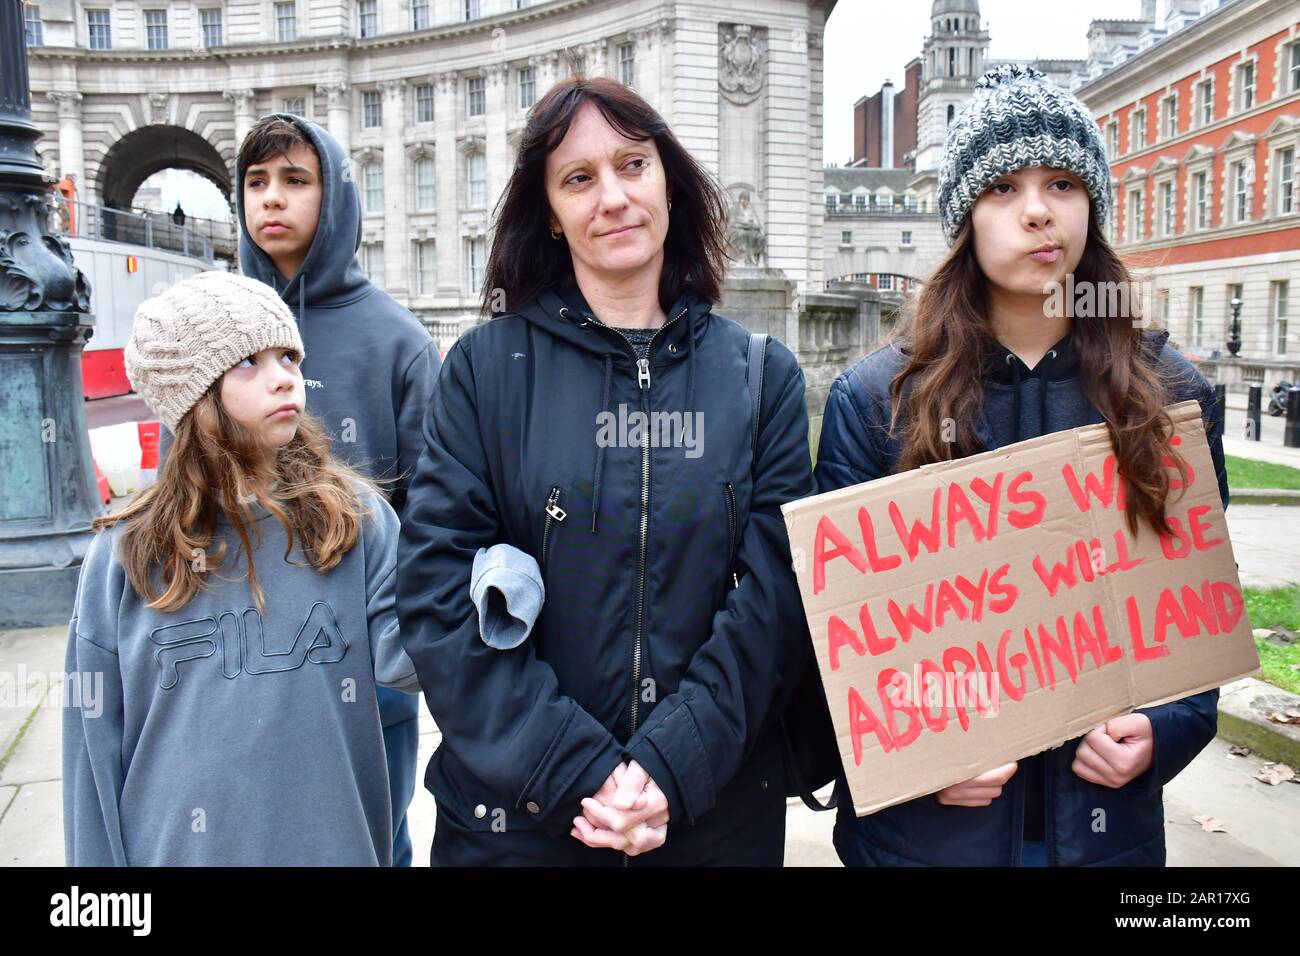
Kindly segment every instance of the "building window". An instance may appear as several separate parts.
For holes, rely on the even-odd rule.
[[[1250,110],[1255,104],[1255,65],[1253,61],[1242,64],[1237,68],[1238,92],[1238,110]]]
[[[433,295],[436,287],[436,263],[435,244],[432,240],[416,241],[413,245],[413,255],[415,270],[415,291],[417,295],[427,296]]]
[[[464,0],[464,5],[465,21],[477,19],[481,16],[480,4],[480,0]]]
[[[374,90],[362,91],[362,101],[363,109],[362,124],[364,128],[379,128],[382,123],[382,109],[380,93]]]
[[[223,41],[222,32],[222,9],[204,9],[200,11],[202,39],[204,48],[212,48],[221,46]]]
[[[167,10],[144,10],[147,49],[156,51],[168,49],[167,22]]]
[[[485,110],[485,81],[483,77],[469,77],[467,81],[467,115],[471,117],[484,115]]]
[[[362,268],[370,282],[382,289],[385,284],[384,257],[383,243],[365,243],[362,247]]]
[[[283,100],[283,112],[302,117],[306,115],[305,97],[292,97]]]
[[[956,52],[955,48],[948,48],[948,76],[953,78],[956,74]]]
[[[913,235],[912,231],[902,231],[901,244],[905,246],[911,246],[913,241],[912,239]]]
[[[851,246],[853,241],[852,237],[853,235],[851,230],[841,230],[841,238],[840,242],[841,246]]]
[[[1118,123],[1112,121],[1106,125],[1106,146],[1107,158],[1112,161],[1118,157]]]
[[[486,258],[486,241],[484,237],[466,239],[466,258],[468,290],[471,296],[478,296],[483,289]]]
[[[1190,323],[1193,346],[1199,347],[1203,346],[1204,330],[1204,292],[1203,287],[1191,287],[1190,292],[1191,318]]]
[[[1236,162],[1231,165],[1231,172],[1233,188],[1233,223],[1239,223],[1247,220],[1249,211],[1249,198],[1246,177],[1246,162]]]
[[[1134,111],[1131,118],[1130,139],[1130,152],[1143,149],[1147,146],[1146,109],[1142,108]]]
[[[358,26],[359,36],[363,38],[376,36],[378,32],[378,21],[377,0],[358,0],[357,6],[358,14]]]
[[[429,0],[412,0],[411,6],[412,16],[412,30],[418,31],[426,29],[430,26],[429,9]]]
[[[955,104],[948,104],[946,111],[945,129],[951,125],[955,117]]]
[[[1127,232],[1128,241],[1133,242],[1139,241],[1143,238],[1144,228],[1144,200],[1143,189],[1133,189],[1129,193]]]
[[[1168,139],[1175,138],[1178,134],[1177,111],[1177,98],[1174,94],[1165,98],[1162,105],[1163,115],[1162,129],[1164,137]]]
[[[1168,290],[1159,290],[1157,294],[1157,317],[1158,327],[1164,329],[1168,329],[1169,317],[1170,294]]]
[[[893,291],[893,274],[881,274],[878,278],[878,289],[882,291]]]
[[[1213,93],[1213,78],[1200,81],[1196,87],[1196,110],[1200,126],[1210,125],[1214,120]]]
[[[276,2],[274,6],[274,13],[277,41],[281,43],[286,43],[295,41],[297,37],[296,20],[296,2]]]
[[[1281,150],[1276,154],[1275,165],[1278,177],[1276,208],[1279,215],[1286,215],[1292,213],[1294,208],[1293,191],[1294,167],[1294,147]]]
[[[432,84],[420,84],[415,87],[415,97],[416,123],[422,123],[434,122],[434,89]]]
[[[43,25],[41,17],[39,4],[29,3],[24,5],[24,25],[26,45],[30,47],[38,47],[43,46]]]
[[[481,152],[470,153],[467,159],[467,203],[472,208],[482,207],[486,201],[486,164],[485,155]]]
[[[1288,92],[1294,92],[1300,91],[1300,43],[1295,43],[1290,47],[1289,68],[1289,81]]]
[[[383,168],[381,164],[373,162],[366,165],[363,170],[363,184],[365,212],[369,214],[378,214],[383,212],[384,194]]]
[[[1172,182],[1163,182],[1159,186],[1161,227],[1161,235],[1165,237],[1173,236],[1174,231],[1174,209],[1173,186]]]
[[[88,47],[93,50],[111,50],[111,30],[110,11],[106,9],[90,9],[86,11],[88,34]]]
[[[519,109],[524,110],[530,109],[536,99],[536,84],[534,67],[523,67],[518,72],[519,100]]]
[[[1208,183],[1209,179],[1208,173],[1197,173],[1192,179],[1192,187],[1193,219],[1196,223],[1196,229],[1203,229],[1208,228],[1210,221],[1210,208]]]
[[[620,82],[629,87],[633,87],[635,83],[635,47],[631,42],[618,45],[618,65]]]
[[[1289,313],[1289,280],[1273,282],[1274,320],[1274,349],[1278,356],[1287,354],[1288,323]]]
[[[416,194],[416,211],[432,211],[435,207],[436,194],[434,161],[430,158],[425,157],[417,160],[414,167]]]

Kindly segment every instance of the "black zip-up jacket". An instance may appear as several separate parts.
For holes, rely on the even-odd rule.
[[[443,738],[425,776],[440,811],[468,830],[493,831],[506,859],[512,835],[549,833],[561,858],[576,841],[568,834],[583,798],[593,794],[622,760],[636,759],[666,793],[672,821],[664,850],[710,839],[707,821],[746,813],[724,790],[752,759],[766,761],[761,789],[780,800],[782,769],[775,725],[809,643],[780,506],[812,493],[803,375],[792,352],[775,340],[767,348],[756,457],[751,454],[751,411],[746,379],[749,332],[688,292],[674,305],[642,364],[626,338],[595,318],[572,283],[466,332],[448,353],[424,423],[425,446],[410,489],[399,548],[398,610],[404,640]],[[502,541],[535,555],[544,572],[545,603],[529,640],[514,650],[495,650],[482,642],[468,584],[475,551]],[[695,447],[640,447],[638,435],[601,428],[637,411],[699,413]]]
[[[931,794],[855,819],[851,800],[841,795],[834,842],[848,863],[887,865],[1018,865],[1025,838],[1043,841],[1050,865],[1164,865],[1165,851],[1162,787],[1175,777],[1216,734],[1218,689],[1139,711],[1152,721],[1155,761],[1150,769],[1118,790],[1084,781],[1071,770],[1078,739],[1024,759],[998,798],[983,808],[944,806]],[[983,409],[975,429],[985,448],[994,449],[1032,437],[1105,421],[1083,391],[1073,336],[1067,335],[1032,369],[998,343],[982,367]],[[820,493],[892,474],[900,452],[898,437],[890,432],[890,382],[904,367],[907,357],[895,342],[875,350],[841,375],[832,386],[823,421],[815,475]],[[1224,419],[1211,386],[1193,365],[1167,344],[1168,331],[1143,332],[1144,353],[1165,383],[1167,405],[1191,399],[1199,400],[1222,501],[1226,508],[1229,496],[1222,442]]]

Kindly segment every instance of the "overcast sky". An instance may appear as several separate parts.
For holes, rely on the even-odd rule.
[[[858,98],[876,93],[887,78],[901,87],[905,64],[922,52],[923,43],[930,30],[931,0],[839,0],[826,25],[824,44],[825,65],[824,162],[842,165],[852,159],[852,108]],[[1092,19],[1137,19],[1141,0],[1088,0],[1082,3],[1056,0],[980,0],[981,15],[990,34],[990,59],[1085,58],[1087,26]],[[1163,16],[1164,2],[1157,3],[1157,23]]]

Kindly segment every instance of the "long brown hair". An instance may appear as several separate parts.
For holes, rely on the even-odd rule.
[[[630,139],[641,141],[653,139],[663,164],[673,205],[664,246],[664,260],[659,289],[660,304],[667,312],[688,287],[706,301],[719,303],[728,255],[726,200],[714,177],[687,152],[658,113],[638,94],[611,78],[575,76],[560,82],[530,109],[514,169],[496,210],[496,229],[485,275],[482,310],[484,316],[500,310],[501,297],[509,311],[545,289],[564,284],[575,276],[567,242],[551,238],[545,180],[546,157],[563,141],[577,112],[587,102],[593,103],[613,128]]]
[[[982,373],[994,355],[996,342],[988,315],[987,281],[974,252],[974,228],[968,216],[947,255],[907,308],[895,336],[909,361],[891,382],[891,426],[902,439],[897,472],[985,450],[974,429],[983,405]],[[1143,355],[1142,315],[1133,299],[1121,298],[1120,314],[1096,318],[1075,318],[1071,313],[1070,326],[1080,362],[1080,383],[1088,399],[1105,419],[1126,497],[1128,529],[1135,534],[1141,520],[1158,533],[1166,533],[1166,501],[1171,482],[1165,466],[1168,458],[1186,482],[1185,462],[1170,445],[1173,425],[1164,408],[1168,383]],[[1109,244],[1090,211],[1087,243],[1074,273],[1076,283],[1131,283],[1131,272]],[[954,427],[955,441],[944,440]]]
[[[211,551],[219,514],[223,512],[238,537],[247,560],[248,583],[259,611],[265,611],[265,602],[252,557],[260,537],[253,512],[241,498],[251,494],[282,523],[288,534],[284,558],[289,564],[296,537],[313,570],[323,574],[336,566],[357,541],[366,512],[358,494],[365,486],[377,491],[381,485],[333,458],[330,440],[319,420],[303,412],[294,438],[279,449],[271,462],[254,434],[229,415],[220,402],[219,378],[179,422],[172,443],[156,481],[120,512],[96,518],[91,526],[96,532],[127,521],[119,539],[119,557],[132,586],[149,607],[166,612],[177,610],[210,585],[205,575],[220,567],[228,549],[224,539]]]

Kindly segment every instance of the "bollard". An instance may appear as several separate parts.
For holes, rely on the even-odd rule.
[[[1221,416],[1226,419],[1226,384],[1215,384],[1214,389],[1215,399]]]
[[[1249,385],[1247,412],[1247,439],[1260,441],[1262,385]]]
[[[1300,388],[1293,387],[1288,394],[1284,435],[1284,446],[1294,448],[1300,448]]]

